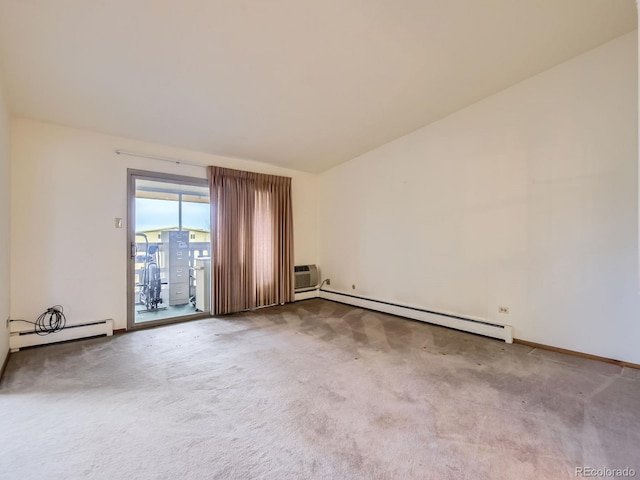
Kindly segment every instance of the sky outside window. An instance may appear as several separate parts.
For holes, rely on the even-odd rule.
[[[136,198],[135,210],[136,214],[135,224],[137,231],[154,230],[159,230],[171,228],[177,228],[179,223],[178,201],[156,199]],[[183,216],[183,230],[197,229],[201,230],[210,231],[210,204],[206,203],[182,202]]]

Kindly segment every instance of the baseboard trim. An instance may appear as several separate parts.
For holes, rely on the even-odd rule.
[[[10,355],[11,355],[11,351],[9,349],[1,368],[0,369],[0,381],[1,381],[3,377],[8,364]]]
[[[390,314],[466,332],[499,339],[509,343],[513,341],[512,326],[492,323],[483,319],[460,316],[452,313],[435,311],[409,305],[405,305],[363,296],[359,296],[334,290],[320,289],[319,297],[328,300]]]
[[[595,355],[547,345],[514,338],[513,343],[519,344],[539,349],[561,353],[584,358],[603,362],[629,368],[640,369],[640,364],[633,363],[609,358]]]
[[[113,331],[113,335],[115,335],[122,334],[127,332],[127,330],[126,328],[122,328],[120,329],[114,329]]]

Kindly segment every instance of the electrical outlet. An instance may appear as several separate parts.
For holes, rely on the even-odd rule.
[[[509,314],[509,308],[505,306],[499,306],[498,309],[498,313],[505,314]]]
[[[356,289],[356,285],[354,284],[352,284],[352,289],[355,290]]]
[[[115,218],[115,228],[123,228],[123,219],[121,218]]]
[[[6,320],[6,328],[8,329],[10,324],[10,320],[9,316]]]
[[[326,285],[330,285],[331,284],[331,280],[329,279],[330,278],[326,279]]]

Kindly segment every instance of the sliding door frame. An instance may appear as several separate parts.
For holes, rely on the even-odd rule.
[[[180,183],[185,185],[202,186],[209,187],[206,179],[135,169],[127,169],[127,243],[126,247],[127,257],[127,330],[134,330],[210,317],[211,312],[196,312],[192,314],[152,321],[137,323],[135,321],[135,258],[134,251],[136,227],[135,218],[136,180],[164,181],[174,183]]]

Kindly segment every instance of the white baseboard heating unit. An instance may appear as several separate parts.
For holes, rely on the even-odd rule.
[[[44,335],[37,334],[34,330],[33,325],[27,324],[22,324],[14,321],[10,323],[11,328],[9,342],[10,351],[15,352],[23,348],[67,341],[85,338],[101,336],[113,336],[113,319],[108,319],[99,321],[83,323],[84,324],[68,324],[61,330],[57,332]]]
[[[507,343],[513,343],[513,332],[512,326],[493,323],[482,319],[476,319],[448,313],[431,311],[416,307],[398,304],[330,290],[318,290],[316,296],[337,302],[365,308],[372,310],[395,315],[467,332],[503,340]]]

